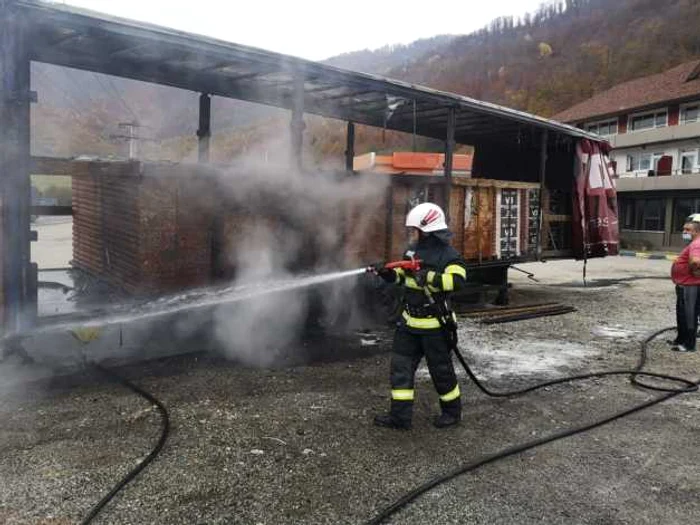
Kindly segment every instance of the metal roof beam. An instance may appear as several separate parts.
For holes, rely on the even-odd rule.
[[[210,61],[237,59],[255,64],[276,66],[283,71],[302,71],[306,78],[319,78],[328,83],[351,88],[372,90],[418,102],[430,102],[482,114],[490,118],[498,118],[546,129],[569,136],[600,139],[581,130],[519,111],[457,95],[363,73],[355,73],[330,66],[197,35],[190,34],[145,23],[121,19],[66,6],[38,3],[28,0],[16,0],[17,8],[22,9],[38,32],[55,33],[56,28],[88,32],[92,38],[101,38],[106,42],[131,41],[170,56],[171,52],[204,57]],[[70,66],[84,69],[94,69],[74,64]],[[194,91],[193,86],[181,86]]]
[[[335,100],[366,95],[377,92],[373,90],[360,90],[362,91],[357,91],[341,94],[343,95],[336,95],[328,97],[328,96],[323,97],[323,101]],[[337,86],[332,88],[326,88],[326,90],[331,89],[339,89]],[[308,89],[306,93],[309,93]]]
[[[446,120],[449,109],[448,107],[443,107],[437,108],[433,107],[432,109],[427,109],[421,112],[416,112],[415,116],[416,120],[431,120],[438,117],[441,119]],[[396,120],[413,121],[414,117],[412,112],[408,113],[394,113],[391,119]]]
[[[425,107],[419,110],[417,107],[415,113],[414,113],[412,104],[403,105],[402,109],[394,113],[395,118],[403,118],[412,120],[414,116],[423,116],[427,114],[438,113],[446,116],[450,106],[441,106],[437,107],[434,103],[425,103],[421,104]]]
[[[306,94],[322,92],[335,89],[339,89],[343,88],[343,86],[333,85],[322,85],[317,87],[305,90]]]
[[[71,34],[65,35],[62,37],[51,42],[50,45],[53,46],[59,46],[64,43],[72,40],[83,35],[77,32],[72,32]]]
[[[351,108],[349,109],[365,112],[367,112],[379,110],[383,110],[383,113],[389,109],[388,104],[386,98],[378,98],[365,101],[357,102],[352,102],[348,104],[340,104],[339,106],[343,108]]]
[[[239,75],[231,77],[226,77],[227,81],[235,82],[253,79],[261,77],[271,73],[276,72],[276,70],[269,69],[264,71],[264,69],[257,72],[253,72]]]
[[[252,80],[248,86],[238,85],[225,75],[205,72],[182,61],[183,56],[194,63],[200,56],[207,66],[220,62],[232,61],[249,64],[254,67],[269,67],[284,73],[300,72],[307,81],[312,80],[328,85],[320,87],[321,92],[339,88],[381,93],[385,96],[402,98],[426,106],[425,111],[431,111],[430,105],[455,108],[460,113],[466,112],[481,115],[497,126],[504,122],[516,123],[572,137],[585,137],[596,141],[601,139],[581,130],[519,111],[457,95],[363,73],[356,73],[322,64],[139,22],[121,19],[68,6],[35,2],[31,0],[15,0],[14,5],[23,12],[33,34],[34,59],[45,62],[167,85],[193,91],[200,91],[289,109],[288,93],[292,87],[288,81],[276,86],[260,86]],[[385,118],[384,106],[363,108],[374,114],[362,113],[351,105],[327,104],[312,98],[307,110],[331,118],[354,118],[359,123],[373,125]],[[117,51],[127,45],[143,46],[143,56],[150,59],[139,62],[138,57],[126,60],[104,59],[108,50]],[[49,45],[51,38],[57,39],[68,31],[87,34],[90,41],[78,41],[58,49]],[[408,114],[412,122],[413,103],[396,108],[401,115]],[[446,122],[439,125],[439,132],[425,135],[443,139],[445,135]],[[386,124],[387,129],[405,129],[405,123]],[[162,64],[161,57],[174,57],[175,64]],[[306,98],[312,91],[305,90]]]
[[[109,57],[113,59],[118,58],[133,51],[144,48],[146,46],[142,44],[143,45],[130,46],[126,46],[122,48],[112,52],[108,52]]]
[[[129,78],[136,80],[161,84],[177,88],[199,92],[287,109],[292,109],[291,91],[238,85],[233,84],[225,77],[213,75],[199,75],[192,70],[185,75],[182,71],[156,64],[110,63],[89,63],[83,58],[77,59],[75,55],[55,54],[44,53],[40,60],[67,67],[90,70],[110,75]],[[308,96],[305,101],[306,112],[328,117],[354,121],[371,126],[382,126],[383,116],[368,114],[335,104],[327,104]]]

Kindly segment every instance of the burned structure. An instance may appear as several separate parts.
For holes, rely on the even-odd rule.
[[[582,130],[496,105],[372,75],[356,73],[305,60],[39,0],[0,0],[0,71],[3,81],[0,91],[0,254],[0,318],[5,331],[30,329],[36,318],[36,268],[30,262],[31,225],[30,176],[42,162],[41,173],[73,175],[77,192],[72,212],[76,219],[75,263],[98,273],[117,276],[124,288],[160,290],[168,286],[201,285],[223,268],[203,263],[215,259],[227,227],[221,217],[198,217],[199,223],[179,220],[178,210],[166,205],[169,215],[150,217],[143,206],[145,191],[173,201],[195,181],[173,183],[168,177],[138,178],[146,172],[157,174],[161,167],[132,164],[31,158],[30,143],[30,105],[34,96],[30,82],[30,63],[40,62],[169,86],[200,93],[198,131],[200,164],[209,162],[212,96],[232,98],[289,110],[292,153],[289,163],[300,168],[305,113],[347,121],[346,171],[353,172],[355,124],[411,133],[444,141],[444,174],[430,178],[424,197],[433,199],[449,210],[452,227],[465,232],[458,236],[461,249],[474,251],[470,258],[476,267],[492,265],[501,273],[513,262],[554,256],[577,257],[604,255],[616,237],[616,223],[599,221],[601,202],[613,203],[606,210],[614,212],[614,191],[604,173],[601,184],[588,185],[580,180],[594,164],[588,160],[606,148],[597,137]],[[514,198],[520,204],[513,223],[503,244],[490,237],[473,245],[479,233],[465,231],[470,201],[495,208],[500,194],[500,206]],[[396,223],[409,197],[409,178],[398,182],[383,220],[385,254],[395,255],[395,242],[385,226]],[[471,178],[453,177],[453,153],[457,142],[476,148]],[[111,198],[123,194],[132,211],[121,218],[110,212]],[[163,238],[167,232],[181,240],[179,253],[170,259]],[[603,252],[596,249],[602,226],[610,228]],[[126,254],[123,247],[138,246],[138,250]]]

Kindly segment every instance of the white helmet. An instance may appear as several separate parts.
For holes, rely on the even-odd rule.
[[[696,213],[689,215],[686,220],[686,222],[700,222],[700,213]]]
[[[435,204],[426,202],[418,205],[410,210],[406,218],[406,227],[413,227],[417,228],[425,233],[436,232],[434,231],[444,230],[448,228],[443,210]]]

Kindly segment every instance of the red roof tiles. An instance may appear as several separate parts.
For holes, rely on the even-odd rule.
[[[571,123],[633,110],[673,101],[677,101],[695,97],[700,98],[700,59],[691,62],[685,63],[661,73],[636,79],[619,84],[610,89],[600,93],[587,100],[553,116],[554,120]]]

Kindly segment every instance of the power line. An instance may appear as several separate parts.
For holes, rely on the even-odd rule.
[[[96,106],[97,104],[95,100],[88,90],[86,90],[82,83],[77,79],[76,79],[74,75],[69,72],[66,76],[77,88],[77,89],[84,98],[84,99],[80,101],[82,106],[84,101],[85,100],[89,100],[91,104]]]
[[[138,122],[138,117],[134,111],[131,107],[122,96],[114,85],[113,81],[109,76],[105,77],[107,81],[107,85],[117,98],[125,110],[130,113],[134,121]],[[93,74],[103,88],[106,92],[105,84],[103,82],[102,75],[95,73]]]
[[[52,82],[47,73],[41,69],[37,68],[32,71],[43,78],[44,78],[46,83],[44,85],[47,89],[56,88],[61,95],[63,99],[67,104],[67,109],[75,119],[81,116],[80,111],[76,109],[77,97],[55,82]],[[39,98],[39,103],[41,103],[41,98]]]

